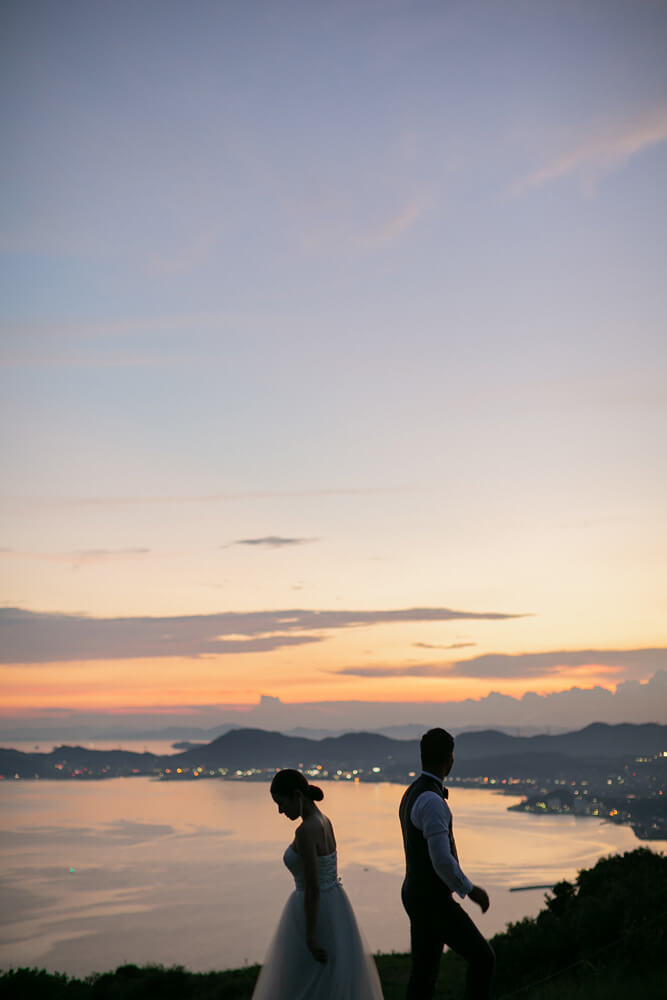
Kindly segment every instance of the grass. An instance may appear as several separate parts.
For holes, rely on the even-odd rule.
[[[628,1000],[629,996],[637,1000],[663,1000],[665,993],[665,975],[663,971],[652,969],[645,972],[633,970],[621,970],[608,968],[603,970],[588,970],[582,975],[556,978],[551,982],[536,987],[528,991],[500,994],[497,1000],[559,1000]]]
[[[0,973],[0,996],[5,1000],[249,1000],[260,966],[222,972],[192,973],[180,967],[144,966],[120,966],[115,972],[93,975],[83,980],[35,969],[21,969]],[[601,969],[585,968],[579,971],[554,976],[550,981],[512,992],[497,992],[497,1000],[626,1000],[630,996],[644,1000],[662,1000],[665,994],[665,979],[663,970],[651,969],[646,972],[611,968]],[[380,954],[376,958],[386,1000],[404,1000],[409,968],[409,956],[400,954]],[[436,996],[437,1000],[462,1000],[464,987],[464,965],[456,956],[448,954],[443,958]]]

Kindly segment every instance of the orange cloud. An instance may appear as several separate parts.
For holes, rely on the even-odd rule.
[[[582,170],[588,171],[589,176],[598,176],[619,166],[630,158],[667,139],[667,105],[662,105],[631,120],[595,129],[552,160],[519,181],[514,188],[514,194],[540,187],[549,182]]]

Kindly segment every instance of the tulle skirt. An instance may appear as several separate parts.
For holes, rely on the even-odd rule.
[[[304,897],[302,892],[295,891],[288,899],[271,943],[253,994],[253,1000],[382,1000],[382,989],[374,960],[364,941],[348,898],[341,885],[321,892],[317,928],[317,939],[320,946],[326,949],[329,960],[324,964],[315,960],[306,946],[305,929]]]

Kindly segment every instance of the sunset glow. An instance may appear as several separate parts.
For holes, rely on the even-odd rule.
[[[0,619],[2,714],[8,724],[58,713],[152,719],[280,718],[281,706],[326,704],[344,720],[348,702],[369,703],[353,725],[375,725],[386,703],[412,716],[417,704],[483,702],[493,716],[492,693],[517,700],[517,716],[546,721],[539,698],[575,689],[599,689],[600,699],[572,696],[589,722],[617,697],[634,721],[662,721],[667,713],[665,384],[667,83],[664,6],[621,3],[509,5],[500,19],[492,5],[297,3],[290,13],[273,4],[162,4],[65,5],[54,20],[46,6],[10,3],[7,21],[2,307],[3,453]]]

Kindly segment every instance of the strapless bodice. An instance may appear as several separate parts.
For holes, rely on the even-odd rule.
[[[341,884],[337,869],[337,852],[335,851],[330,854],[317,857],[320,891],[325,891],[335,888]],[[304,880],[302,859],[290,843],[285,852],[283,858],[285,865],[294,877],[296,888],[299,892],[304,890]]]

